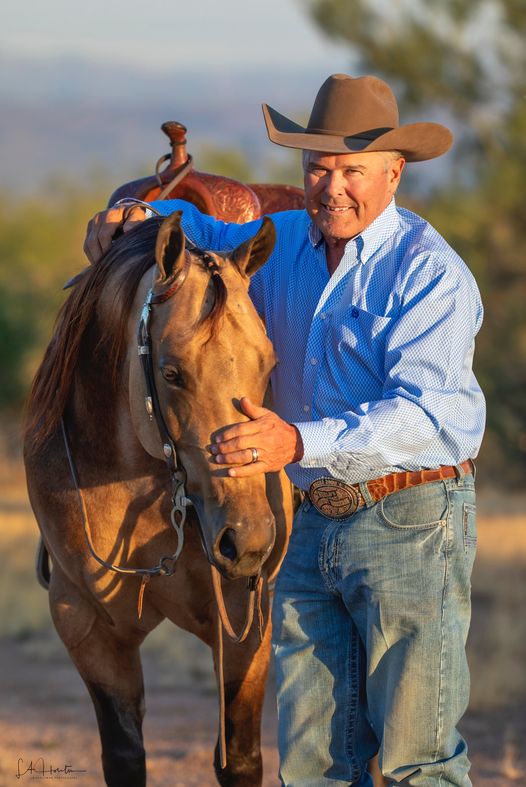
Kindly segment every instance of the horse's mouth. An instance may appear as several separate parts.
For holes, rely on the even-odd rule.
[[[258,544],[252,545],[245,543],[243,526],[235,527],[227,524],[218,534],[216,527],[208,527],[207,519],[202,502],[196,498],[191,497],[197,517],[199,533],[202,546],[209,562],[227,579],[238,579],[244,577],[248,578],[260,574],[263,565],[268,558],[273,548],[275,540],[275,524],[274,519],[271,515],[267,524],[261,526],[268,528],[268,534],[272,536],[262,543],[260,538]]]

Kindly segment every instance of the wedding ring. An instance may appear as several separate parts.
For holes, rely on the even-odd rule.
[[[251,448],[252,456],[252,463],[253,463],[257,462],[259,458],[258,449],[256,448]]]

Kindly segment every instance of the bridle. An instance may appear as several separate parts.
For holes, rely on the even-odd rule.
[[[72,477],[78,496],[86,542],[91,556],[104,568],[119,574],[141,576],[141,581],[138,600],[138,618],[142,616],[143,598],[146,585],[153,576],[172,576],[184,545],[184,529],[188,505],[193,505],[199,519],[202,515],[202,506],[196,497],[187,495],[185,487],[187,474],[179,460],[174,441],[164,418],[155,381],[152,340],[150,330],[154,306],[167,302],[182,287],[188,275],[191,263],[190,251],[199,257],[205,269],[213,276],[221,276],[221,269],[211,254],[198,248],[186,238],[184,266],[171,284],[162,292],[156,295],[150,287],[142,308],[137,331],[138,351],[142,369],[145,388],[145,408],[150,421],[155,420],[163,445],[163,453],[171,481],[171,508],[170,520],[177,536],[177,546],[174,554],[161,557],[157,565],[149,568],[131,568],[110,563],[99,556],[94,548],[86,505],[72,451],[64,418],[61,418],[62,435]],[[223,672],[223,628],[234,642],[240,643],[245,640],[252,626],[256,599],[258,603],[259,638],[263,637],[261,603],[263,580],[260,573],[247,579],[249,593],[244,623],[240,632],[236,633],[229,619],[222,592],[220,572],[210,563],[213,589],[217,604],[218,666],[218,682],[220,697],[220,723],[219,746],[221,768],[226,767],[225,702]],[[131,198],[126,198],[115,204],[125,204],[130,210],[139,205],[161,216],[150,204]]]

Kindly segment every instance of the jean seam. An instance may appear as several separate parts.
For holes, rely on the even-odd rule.
[[[444,550],[444,579],[441,608],[440,637],[439,678],[436,738],[436,748],[433,761],[438,762],[441,741],[443,733],[443,706],[444,700],[443,696],[444,674],[444,669],[447,649],[445,633],[445,615],[448,598],[450,535],[454,512],[453,508],[454,504],[448,488],[446,488],[446,492],[448,501],[448,510],[446,520],[446,534]],[[444,770],[444,766],[442,766],[442,771],[439,776],[438,783],[438,787],[443,783],[442,777]]]
[[[477,537],[470,534],[469,529],[469,516],[476,516],[476,506],[472,504],[464,502],[463,505],[463,530],[464,552],[466,556],[469,551],[477,546]]]
[[[347,694],[348,698],[346,712],[346,729],[345,733],[346,741],[346,752],[349,759],[349,763],[351,771],[350,777],[352,782],[359,778],[361,774],[361,768],[355,753],[356,721],[358,706],[358,698],[359,694],[358,681],[358,634],[354,624],[351,619],[351,625],[349,641],[347,680],[347,685],[348,689]]]

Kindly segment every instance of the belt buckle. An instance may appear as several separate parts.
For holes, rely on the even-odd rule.
[[[336,479],[323,477],[313,482],[309,489],[309,499],[319,513],[328,518],[340,520],[346,519],[354,514],[360,505],[360,498],[357,490],[341,481]]]

